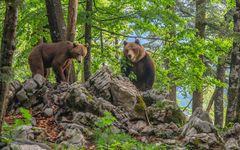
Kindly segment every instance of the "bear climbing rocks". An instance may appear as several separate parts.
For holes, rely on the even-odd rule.
[[[82,58],[86,56],[87,52],[87,50],[86,46],[80,44],[76,44],[68,41],[62,41],[60,42],[48,44],[47,43],[43,43],[34,47],[28,58],[31,71],[33,76],[36,74],[40,74],[45,77],[47,77],[48,73],[48,68],[52,67],[54,72],[56,76],[56,80],[58,83],[62,81],[65,82],[69,82],[69,72],[68,68],[71,63],[72,59],[76,59],[79,62],[81,62]]]
[[[149,55],[144,49],[144,47],[140,44],[139,40],[134,41],[136,42],[128,42],[124,41],[124,56],[128,59],[130,60],[133,65],[133,67],[132,69],[135,74],[137,78],[135,84],[139,89],[144,91],[152,88],[155,78],[155,68],[154,63],[150,56]]]

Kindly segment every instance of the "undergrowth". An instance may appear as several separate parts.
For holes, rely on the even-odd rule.
[[[96,122],[97,129],[96,127],[95,132],[95,142],[99,150],[145,150],[166,150],[169,148],[168,145],[163,144],[159,145],[149,144],[143,143],[138,141],[129,135],[125,133],[121,132],[118,132],[114,131],[113,124],[116,119],[110,112],[105,112],[103,117],[98,120],[100,121]]]

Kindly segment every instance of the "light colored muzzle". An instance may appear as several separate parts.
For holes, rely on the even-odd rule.
[[[80,54],[77,58],[77,61],[80,63],[82,63],[82,60],[83,58]]]

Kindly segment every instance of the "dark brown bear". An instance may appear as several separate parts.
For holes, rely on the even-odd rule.
[[[87,52],[87,48],[83,45],[79,44],[77,44],[67,41],[60,41],[62,42],[47,44],[48,43],[43,43],[34,47],[28,58],[31,71],[33,76],[36,74],[40,74],[45,77],[47,77],[48,73],[48,68],[52,67],[54,72],[56,76],[56,80],[58,83],[62,81],[65,82],[69,82],[69,72],[68,68],[71,63],[72,59],[76,59],[79,62],[81,62],[82,58],[86,56]]]
[[[133,65],[133,71],[136,75],[137,79],[135,84],[139,89],[144,91],[152,88],[155,78],[155,70],[154,63],[150,56],[148,54],[144,49],[144,47],[140,44],[139,40],[134,41],[136,42],[128,42],[124,41],[124,55],[130,60]]]

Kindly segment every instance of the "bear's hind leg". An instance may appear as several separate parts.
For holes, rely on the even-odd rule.
[[[29,61],[30,69],[32,73],[32,77],[37,74],[39,74],[43,76],[44,76],[44,68],[42,59],[29,59]]]
[[[44,68],[44,77],[47,79],[49,75],[50,71],[50,69],[48,68]]]

